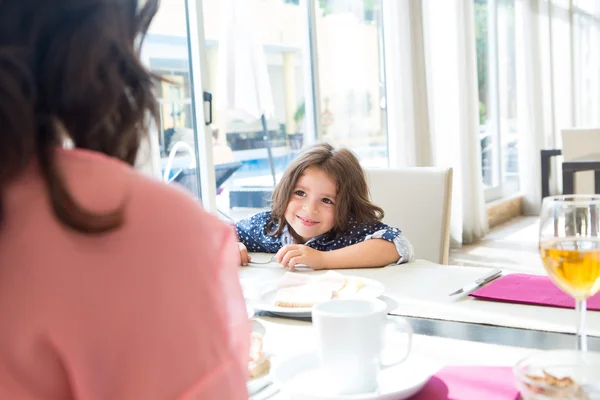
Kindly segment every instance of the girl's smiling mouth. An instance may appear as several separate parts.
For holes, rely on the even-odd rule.
[[[316,221],[306,218],[304,218],[298,215],[295,216],[301,221],[303,225],[308,226],[313,226],[319,223],[320,222]]]

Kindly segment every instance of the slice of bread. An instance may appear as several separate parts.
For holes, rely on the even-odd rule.
[[[278,289],[274,301],[275,306],[293,308],[309,308],[316,304],[335,298],[337,294],[346,284],[346,278],[342,279],[315,279],[306,284],[290,287],[286,287]]]
[[[358,278],[348,278],[345,286],[341,290],[337,292],[336,297],[343,299],[351,298],[355,296],[361,288],[365,285],[364,281]]]
[[[258,361],[250,361],[249,363],[248,370],[249,374],[248,379],[255,379],[260,377],[268,373],[270,369],[271,364],[269,359],[265,358]]]
[[[275,306],[281,307],[298,308],[307,308],[313,305],[333,298],[333,288],[329,285],[323,285],[314,283],[290,287],[282,288],[277,291],[274,302]]]

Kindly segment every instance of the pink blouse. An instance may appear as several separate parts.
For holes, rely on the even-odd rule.
[[[23,400],[144,400],[247,399],[246,383],[250,327],[238,278],[239,253],[232,230],[201,209],[198,202],[182,190],[145,178],[123,163],[96,153],[77,150],[58,150],[57,159],[74,199],[87,210],[102,213],[124,206],[126,221],[120,229],[103,235],[88,235],[75,232],[59,223],[51,210],[45,185],[36,166],[31,167],[6,188],[2,196],[2,220],[0,224],[0,399]]]

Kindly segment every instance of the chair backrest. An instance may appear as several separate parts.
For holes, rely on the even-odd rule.
[[[452,180],[452,168],[416,167],[396,169],[367,169],[366,174],[370,189],[372,201],[383,209],[385,214],[383,222],[387,224],[401,229],[406,238],[413,244],[415,252],[415,258],[426,260],[441,264],[447,264],[449,250]]]
[[[562,142],[562,154],[565,161],[568,161],[588,155],[600,153],[600,128],[570,128],[561,130]],[[574,190],[576,194],[594,194],[594,174],[591,170],[575,173]]]

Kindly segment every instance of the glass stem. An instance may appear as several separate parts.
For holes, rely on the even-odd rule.
[[[586,300],[576,300],[576,311],[578,315],[577,336],[577,349],[583,352],[587,352],[587,345],[586,322],[586,310],[587,306],[586,304]]]

